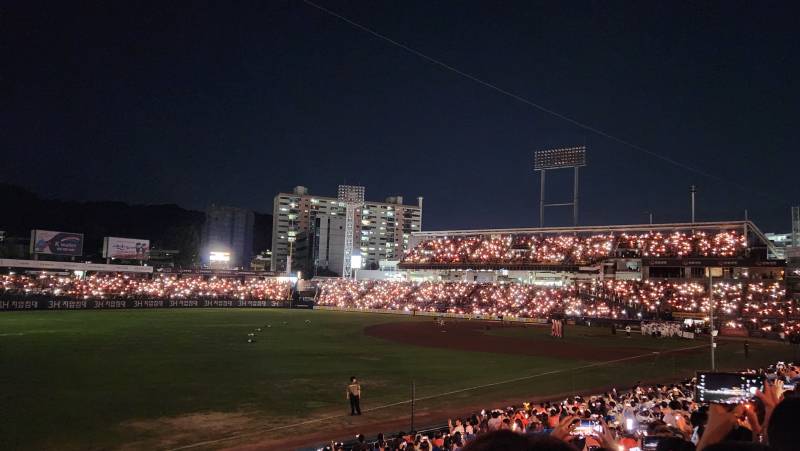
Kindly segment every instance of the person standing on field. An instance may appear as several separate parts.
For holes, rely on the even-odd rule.
[[[361,388],[355,376],[350,377],[350,383],[347,387],[346,392],[346,396],[350,402],[351,412],[351,416],[356,415],[361,415],[360,402]]]

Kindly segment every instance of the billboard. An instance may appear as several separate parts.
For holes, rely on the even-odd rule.
[[[143,239],[112,237],[105,237],[103,243],[103,258],[109,258],[131,260],[149,260],[150,244],[149,240]]]
[[[217,263],[219,262],[226,263],[230,262],[231,258],[231,254],[229,252],[217,251],[211,251],[209,255],[209,261]]]
[[[84,234],[55,231],[41,230],[32,230],[31,235],[30,250],[31,254],[41,254],[65,256],[82,256]]]

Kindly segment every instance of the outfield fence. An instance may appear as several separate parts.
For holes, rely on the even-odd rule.
[[[521,323],[540,324],[548,324],[549,320],[545,318],[538,318],[516,317],[492,315],[469,314],[465,314],[442,312],[436,312],[413,310],[415,311],[384,309],[367,309],[351,308],[331,306],[323,306],[317,305],[313,307],[316,310],[369,313],[388,314],[410,316],[419,316],[441,318],[459,319],[489,321],[495,321]]]
[[[75,298],[64,297],[36,296],[32,299],[26,296],[21,299],[8,299],[0,298],[0,311],[39,310],[82,310],[105,309],[148,309],[171,308],[312,308],[311,304],[286,300],[205,299],[97,299],[76,300]]]

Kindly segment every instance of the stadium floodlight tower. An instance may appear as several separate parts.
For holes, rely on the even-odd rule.
[[[338,199],[340,203],[343,203],[346,209],[344,245],[342,273],[342,278],[350,278],[352,273],[353,238],[355,227],[355,212],[357,208],[361,208],[364,204],[365,190],[364,186],[340,185],[338,188]]]
[[[539,205],[540,227],[544,227],[544,211],[545,207],[573,206],[573,225],[578,226],[579,172],[579,168],[586,166],[586,146],[579,146],[577,147],[551,149],[536,151],[534,157],[534,171],[540,171],[540,200]],[[565,169],[574,168],[574,178],[573,201],[564,203],[555,203],[545,204],[545,188],[546,170]]]

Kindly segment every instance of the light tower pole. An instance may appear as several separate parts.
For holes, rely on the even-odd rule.
[[[586,146],[577,147],[543,150],[534,152],[534,170],[540,172],[540,190],[539,211],[540,227],[544,227],[544,215],[545,207],[573,206],[573,225],[577,227],[578,221],[579,189],[579,168],[586,165]],[[573,198],[572,202],[546,204],[545,183],[547,170],[561,169],[574,168]]]
[[[365,188],[362,186],[340,185],[338,189],[338,201],[345,206],[346,211],[342,274],[342,278],[350,278],[352,274],[353,237],[355,229],[355,210],[364,206]]]
[[[712,372],[716,370],[716,359],[715,361],[716,344],[715,339],[718,332],[715,328],[715,321],[714,317],[715,311],[713,285],[713,277],[722,277],[723,272],[721,267],[708,267],[707,270],[708,274],[709,304],[709,324],[710,346],[711,368]]]
[[[291,276],[292,272],[293,246],[297,235],[295,227],[295,223],[296,213],[291,212],[288,216],[289,220],[289,227],[287,231],[288,253],[286,263],[286,275]],[[295,209],[296,205],[293,201],[290,205],[290,208]]]

